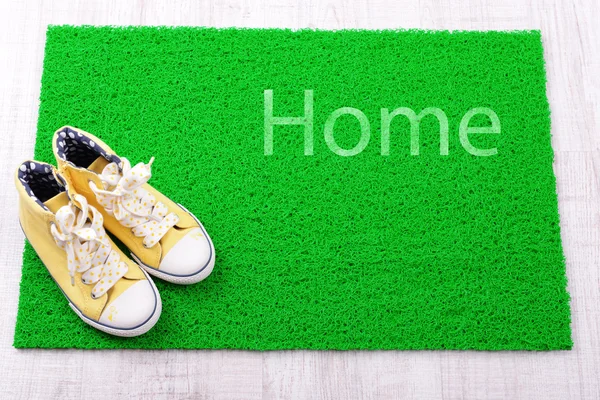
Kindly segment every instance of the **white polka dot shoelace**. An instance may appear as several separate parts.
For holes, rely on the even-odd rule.
[[[135,236],[144,238],[143,243],[145,247],[150,248],[156,244],[169,230],[179,222],[179,217],[173,212],[169,213],[167,206],[160,202],[149,192],[142,187],[151,178],[151,167],[154,157],[147,164],[139,163],[132,168],[127,158],[121,158],[121,168],[114,162],[107,165],[99,176],[103,184],[104,188],[98,188],[94,182],[89,183],[90,187],[95,194],[98,201],[107,212],[112,215],[124,226],[132,229]]]
[[[106,235],[103,225],[103,218],[101,213],[95,208],[87,203],[85,197],[75,194],[74,198],[80,205],[82,209],[77,209],[72,202],[60,208],[55,216],[56,222],[51,225],[51,232],[58,246],[67,252],[67,262],[72,285],[74,285],[75,272],[82,272],[82,282],[89,285],[95,284],[91,294],[93,298],[98,298],[105,294],[128,270],[127,264],[121,261],[119,253],[113,249]],[[90,212],[92,213],[91,223],[88,219]]]

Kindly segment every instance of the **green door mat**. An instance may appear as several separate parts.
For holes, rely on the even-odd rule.
[[[532,350],[571,349],[572,344],[565,264],[561,244],[542,43],[540,32],[313,31],[177,28],[54,27],[48,29],[35,158],[53,162],[50,140],[55,129],[67,124],[92,132],[135,163],[156,157],[151,184],[198,215],[212,236],[217,254],[216,270],[206,281],[185,288],[155,280],[163,298],[164,313],[154,329],[137,339],[112,338],[89,327],[76,317],[29,244],[25,248],[15,347],[310,349],[429,349]]]

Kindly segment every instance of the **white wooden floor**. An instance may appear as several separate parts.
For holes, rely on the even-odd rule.
[[[0,398],[134,398],[269,399],[284,398],[307,399],[441,398],[456,399],[559,399],[600,398],[600,192],[599,187],[600,159],[600,6],[597,0],[552,1],[532,0],[460,0],[451,5],[441,0],[388,1],[310,0],[206,0],[202,1],[112,0],[0,0],[0,218],[0,394]],[[552,118],[552,129],[563,241],[566,255],[573,314],[574,350],[567,352],[326,352],[304,351],[267,352],[223,351],[66,351],[14,350],[12,343],[17,306],[23,238],[16,222],[16,199],[11,176],[17,163],[33,154],[46,24],[141,25],[178,25],[311,28],[412,28],[473,30],[541,29],[544,40]]]

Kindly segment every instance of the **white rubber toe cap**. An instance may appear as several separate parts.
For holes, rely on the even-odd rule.
[[[193,229],[171,248],[165,256],[159,266],[159,271],[173,275],[182,276],[187,276],[196,274],[207,266],[212,256],[211,246],[208,238],[200,228]]]
[[[117,329],[132,329],[140,326],[147,322],[152,316],[156,310],[158,297],[155,293],[152,284],[147,280],[143,280],[134,284],[126,290],[106,307],[99,320],[100,323]]]

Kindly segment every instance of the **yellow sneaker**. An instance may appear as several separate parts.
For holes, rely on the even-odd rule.
[[[107,235],[103,227],[103,216],[96,208],[89,204],[83,196],[75,194],[70,200],[58,173],[51,165],[33,161],[26,161],[19,166],[15,178],[19,199],[19,220],[24,233],[67,299],[71,308],[83,321],[97,329],[113,335],[128,337],[141,335],[151,329],[157,322],[162,310],[161,300],[155,285],[142,269],[123,254]]]
[[[148,164],[139,163],[133,167],[126,158],[117,156],[114,151],[98,138],[77,128],[63,127],[56,132],[53,139],[53,147],[59,171],[67,183],[67,189],[70,195],[80,194],[86,197],[89,203],[100,210],[104,217],[105,228],[113,234],[129,248],[132,258],[151,275],[176,284],[193,284],[206,278],[213,270],[215,259],[214,246],[208,234],[198,219],[182,206],[172,201],[147,183],[151,176],[151,167],[153,157]]]

